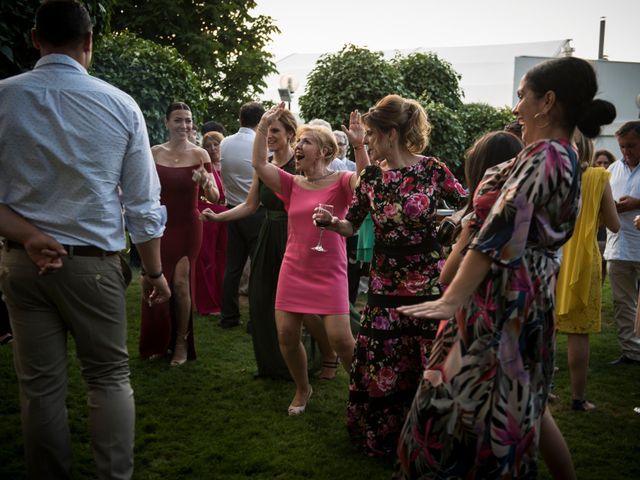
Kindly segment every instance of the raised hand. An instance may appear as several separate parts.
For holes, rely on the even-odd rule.
[[[361,116],[358,110],[353,110],[350,115],[349,128],[347,129],[343,124],[341,127],[344,132],[347,136],[352,146],[359,146],[363,144],[365,136],[365,129],[361,119]]]
[[[286,103],[282,102],[278,105],[273,107],[263,114],[258,126],[257,130],[261,133],[265,135],[268,133],[268,129],[273,122],[279,119],[280,115],[285,109],[285,104]]]
[[[192,177],[193,181],[199,184],[204,190],[212,180],[209,174],[204,167],[204,162],[202,158],[200,160],[200,164],[199,168],[192,171],[193,173]]]

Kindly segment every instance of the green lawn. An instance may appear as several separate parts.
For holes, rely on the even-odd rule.
[[[289,418],[285,412],[294,391],[290,382],[252,379],[255,369],[250,336],[241,328],[222,330],[213,317],[195,319],[198,360],[179,368],[169,368],[165,363],[140,361],[137,356],[139,287],[133,285],[129,291],[129,302],[131,369],[137,409],[135,479],[242,479],[250,476],[256,479],[388,479],[392,470],[391,463],[365,457],[350,444],[344,425],[348,377],[343,370],[333,382],[313,380],[314,394],[304,416]],[[560,400],[551,407],[571,449],[580,480],[640,479],[640,417],[631,410],[640,404],[640,366],[608,366],[618,354],[608,288],[605,293],[603,334],[592,337],[592,356],[588,396],[599,407],[595,412],[579,413],[570,411],[566,357],[566,339],[560,335],[558,342],[558,372],[555,383]],[[10,347],[0,347],[0,479],[24,479],[24,470],[17,390]],[[74,445],[75,479],[93,478],[93,465],[88,440],[86,396],[70,342],[71,374],[68,407]],[[246,301],[243,301],[244,322],[247,318]],[[541,478],[548,478],[545,468],[541,466]]]

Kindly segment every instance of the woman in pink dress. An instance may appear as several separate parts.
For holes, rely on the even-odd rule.
[[[335,138],[330,130],[323,127],[304,126],[299,129],[295,154],[299,169],[305,171],[306,177],[292,175],[270,163],[267,158],[267,135],[271,124],[276,121],[284,110],[284,103],[266,112],[258,126],[254,142],[253,165],[262,182],[282,199],[288,212],[288,228],[287,243],[278,281],[276,296],[276,321],[281,352],[296,386],[296,392],[288,410],[288,415],[298,415],[304,412],[312,391],[307,372],[307,357],[300,338],[304,314],[319,314],[323,320],[330,343],[346,370],[350,368],[355,343],[350,330],[345,239],[333,232],[322,232],[313,224],[312,215],[319,204],[332,204],[335,215],[344,216],[351,201],[357,178],[352,172],[334,172],[327,168],[337,152]],[[317,245],[321,234],[324,251],[318,251],[311,248]]]
[[[203,226],[203,238],[195,269],[195,300],[197,311],[202,315],[211,315],[220,313],[221,307],[222,282],[226,264],[227,234],[227,223],[205,222]],[[203,136],[202,146],[207,152],[211,160],[213,178],[219,191],[219,200],[213,204],[201,196],[198,202],[198,211],[208,209],[217,214],[226,211],[224,190],[220,174],[220,143],[224,137],[220,132],[212,131]]]

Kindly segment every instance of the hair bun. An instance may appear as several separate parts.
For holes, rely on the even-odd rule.
[[[600,133],[602,124],[603,125],[611,124],[616,117],[616,108],[611,102],[599,99],[593,99],[586,107],[582,115],[578,121],[577,126],[584,135],[589,138],[596,138]]]

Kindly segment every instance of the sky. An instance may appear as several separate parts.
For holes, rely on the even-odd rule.
[[[253,13],[271,16],[281,31],[266,48],[274,55],[276,61],[292,53],[323,53],[339,51],[346,42],[374,50],[402,49],[406,48],[487,45],[573,39],[574,55],[586,58],[598,58],[600,18],[606,16],[605,53],[610,60],[640,62],[639,32],[640,28],[640,0],[382,0],[257,0],[257,6]]]

